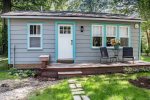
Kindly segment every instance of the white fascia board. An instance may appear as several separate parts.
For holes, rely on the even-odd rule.
[[[116,21],[129,22],[144,22],[140,20],[136,20],[122,19],[117,19],[103,18],[93,18],[79,17],[56,17],[42,16],[1,16],[1,18],[31,18],[44,19],[72,19],[85,20],[99,20],[112,21]]]

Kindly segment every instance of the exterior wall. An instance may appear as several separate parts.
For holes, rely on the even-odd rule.
[[[51,55],[51,61],[54,62],[55,62],[55,20],[37,19],[11,19],[10,23],[11,27],[10,26],[11,38],[11,56],[10,54],[11,60],[11,64],[13,64],[14,57],[13,53],[14,53],[13,47],[15,44],[15,64],[38,64],[40,63],[39,56],[44,54],[48,54]],[[97,49],[91,48],[91,35],[90,37],[91,31],[91,24],[97,23],[101,24],[102,23],[106,23],[105,21],[95,21],[77,20],[66,20],[68,21],[75,22],[76,24],[76,53],[75,51],[76,58],[75,62],[99,62],[100,58],[100,53],[99,49]],[[39,50],[28,50],[27,47],[27,24],[29,23],[39,23],[43,24],[43,49]],[[117,22],[107,22],[107,23],[114,24],[129,24],[131,29],[130,30],[131,34],[130,35],[131,45],[134,49],[134,57],[135,55],[136,59],[139,59],[139,29],[135,29],[134,26],[135,23]],[[80,26],[84,26],[84,32],[80,32]],[[110,56],[111,55],[113,55],[112,49],[108,48]],[[121,50],[119,54],[120,56],[120,60],[121,58]],[[64,20],[60,20],[58,21],[62,21]]]
[[[100,60],[100,50],[96,48],[93,48],[89,45],[91,45],[90,37],[91,31],[91,24],[104,24],[102,23],[109,24],[122,25],[126,24],[124,25],[129,25],[130,27],[130,46],[133,47],[133,53],[135,57],[136,60],[140,59],[139,58],[139,29],[135,29],[134,26],[135,23],[131,22],[133,23],[121,22],[114,22],[98,21],[76,21],[77,25],[76,36],[76,62],[99,62]],[[114,53],[112,49],[110,48],[108,48],[108,52],[110,56],[113,56]],[[122,60],[122,49],[120,49],[119,54],[119,59]],[[80,26],[84,26],[84,32],[80,32]],[[127,60],[129,60],[128,58]]]
[[[15,44],[15,64],[38,64],[40,63],[39,56],[44,54],[49,55],[51,55],[51,60],[54,61],[55,47],[55,42],[54,25],[54,21],[50,20],[36,20],[30,19],[32,20],[26,19],[11,19],[11,37],[11,64],[13,64],[13,54],[14,52],[13,47]],[[28,50],[27,47],[27,29],[27,24],[30,23],[39,23],[43,24],[43,49],[39,50]]]

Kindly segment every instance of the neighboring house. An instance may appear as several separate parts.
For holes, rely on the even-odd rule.
[[[81,62],[99,62],[100,58],[100,52],[99,48],[102,46],[107,47],[110,55],[113,55],[113,51],[110,42],[111,39],[119,39],[121,42],[120,51],[124,45],[125,46],[133,47],[135,59],[138,60],[140,57],[140,49],[141,45],[140,40],[141,35],[140,34],[140,27],[141,19],[123,15],[119,14],[97,13],[70,12],[65,11],[59,12],[45,12],[23,11],[17,11],[13,12],[10,12],[2,14],[2,18],[6,18],[8,22],[8,59],[9,64],[15,63],[16,66],[21,67],[39,67],[41,62],[40,63],[39,56],[42,55],[51,55],[51,62],[56,62],[59,60],[72,60],[76,63]],[[119,54],[121,59],[121,51]]]

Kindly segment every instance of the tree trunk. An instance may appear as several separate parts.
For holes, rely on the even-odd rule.
[[[6,19],[3,19],[2,22],[2,53],[5,54],[7,50],[7,24],[5,23],[7,23]],[[2,13],[5,13],[11,11],[11,0],[3,0],[2,2],[3,6],[2,9]]]
[[[2,13],[5,13],[11,11],[11,0],[3,0],[2,2],[3,4]]]
[[[146,32],[148,45],[149,50],[150,48],[150,34],[147,30]]]

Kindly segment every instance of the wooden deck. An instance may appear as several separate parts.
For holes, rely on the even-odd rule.
[[[40,69],[42,72],[42,76],[46,76],[54,78],[67,77],[75,76],[92,75],[98,74],[113,73],[120,73],[124,72],[124,68],[126,67],[139,68],[146,67],[150,67],[150,62],[136,61],[135,60],[134,65],[132,61],[131,62],[129,61],[130,62],[120,63],[122,62],[114,63],[105,64],[95,63],[76,63],[70,64],[54,63],[53,64],[46,66],[48,67],[44,69]]]

